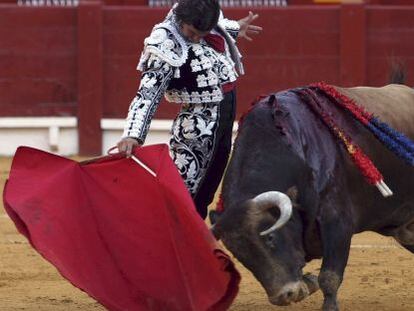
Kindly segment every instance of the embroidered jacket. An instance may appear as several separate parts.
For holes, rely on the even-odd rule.
[[[144,48],[137,69],[142,71],[141,81],[139,89],[130,106],[124,129],[123,137],[133,137],[143,143],[148,132],[151,120],[164,94],[167,101],[175,103],[188,103],[192,104],[201,103],[220,102],[223,98],[221,86],[229,82],[234,82],[239,74],[244,73],[240,54],[235,43],[239,29],[239,24],[235,21],[225,19],[221,13],[217,27],[211,32],[222,36],[225,40],[225,53],[219,53],[202,40],[198,43],[193,43],[185,39],[180,30],[172,10],[171,10],[164,21],[154,27],[152,33],[144,40]]]

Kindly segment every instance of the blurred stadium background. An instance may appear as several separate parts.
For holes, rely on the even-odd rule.
[[[135,69],[145,38],[155,23],[160,22],[174,1],[165,0],[0,0],[0,141],[0,155],[12,155],[19,145],[27,145],[65,155],[79,154],[87,156],[100,155],[116,143],[122,133],[123,119],[139,84],[139,74]],[[263,33],[252,42],[241,41],[239,45],[243,54],[247,73],[238,84],[238,114],[242,113],[258,95],[319,81],[344,86],[366,85],[377,86],[387,84],[391,62],[398,61],[407,68],[409,84],[413,85],[414,57],[414,0],[222,0],[224,14],[229,18],[238,19],[246,16],[249,10],[260,14],[257,24],[264,27]],[[147,143],[167,142],[169,127],[179,106],[162,102]]]

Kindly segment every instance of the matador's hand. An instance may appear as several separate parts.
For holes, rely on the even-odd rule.
[[[244,38],[249,41],[253,41],[250,35],[256,35],[260,33],[263,29],[262,27],[254,25],[251,25],[252,22],[260,16],[257,14],[253,14],[253,12],[249,11],[249,15],[246,17],[242,19],[238,20],[238,22],[240,26],[240,30],[238,36]]]
[[[130,137],[126,137],[117,143],[117,145],[119,152],[124,152],[126,153],[126,157],[130,157],[134,148],[138,146],[139,146],[143,145],[135,139]]]

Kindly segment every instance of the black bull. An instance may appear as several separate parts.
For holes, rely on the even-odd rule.
[[[377,189],[366,182],[344,149],[322,122],[309,108],[294,91],[289,90],[261,99],[245,117],[235,144],[233,154],[224,179],[222,193],[224,209],[214,228],[214,233],[221,238],[226,247],[252,272],[265,289],[272,304],[285,305],[302,300],[320,287],[324,295],[323,310],[337,310],[337,292],[342,280],[349,253],[352,234],[364,231],[374,231],[394,238],[407,249],[414,252],[414,169],[389,151],[347,113],[337,108],[327,100],[321,100],[320,104],[334,116],[338,125],[343,128],[371,159],[384,176],[385,181],[395,194],[385,199]],[[390,85],[382,88],[336,88],[341,92],[356,101],[385,122],[414,140],[414,90],[400,85]],[[309,260],[323,257],[321,270],[318,277],[302,274],[302,269]],[[289,218],[283,226],[267,234],[263,232],[278,221],[281,213]],[[279,211],[291,203],[293,207],[290,215]]]

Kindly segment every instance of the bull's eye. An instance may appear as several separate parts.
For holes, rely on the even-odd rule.
[[[274,247],[274,241],[275,239],[273,234],[269,234],[265,236],[265,243],[270,247]]]

